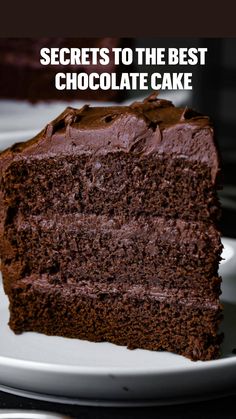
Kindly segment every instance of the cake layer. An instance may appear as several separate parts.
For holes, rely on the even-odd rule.
[[[130,106],[102,108],[92,108],[85,106],[81,109],[68,108],[36,137],[25,143],[16,144],[1,154],[0,165],[0,173],[7,220],[17,208],[24,214],[61,213],[70,213],[123,214],[130,215],[149,214],[171,218],[183,218],[189,220],[216,220],[219,215],[219,203],[216,195],[217,179],[220,171],[218,154],[212,128],[207,117],[203,117],[191,110],[173,107],[172,103],[152,96],[142,103],[136,103]]]
[[[216,192],[212,187],[211,170],[203,163],[188,162],[183,158],[176,158],[154,155],[141,157],[120,151],[104,156],[83,155],[48,157],[42,160],[34,159],[20,159],[11,164],[4,175],[3,183],[4,189],[4,198],[8,207],[7,217],[11,217],[12,209],[19,211],[25,215],[33,214],[76,213],[87,213],[134,216],[144,214],[169,218],[182,218],[188,220],[216,220],[219,216],[219,204]]]
[[[10,326],[16,334],[25,331],[35,331],[51,335],[57,335],[88,340],[98,342],[106,341],[126,346],[131,349],[138,348],[153,350],[166,350],[186,356],[192,359],[210,360],[219,356],[219,346],[221,339],[217,334],[218,325],[221,319],[221,307],[218,301],[179,299],[175,296],[145,292],[142,287],[135,287],[124,289],[100,289],[94,285],[85,284],[78,286],[60,286],[50,285],[42,279],[36,282],[29,279],[13,285],[10,296]]]
[[[74,214],[45,218],[38,216],[32,216],[26,219],[19,216],[15,220],[15,224],[7,229],[4,238],[2,256],[3,269],[5,281],[13,282],[33,273],[54,275],[55,282],[78,282],[89,279],[104,281],[114,280],[142,284],[158,284],[163,287],[172,288],[177,286],[188,289],[196,289],[197,293],[209,291],[219,295],[220,283],[217,273],[218,265],[222,248],[219,232],[211,225],[207,225],[202,222],[194,222],[190,223],[182,220],[168,220],[158,217],[147,217],[131,218],[128,222],[125,218],[119,217],[110,218],[103,216]]]

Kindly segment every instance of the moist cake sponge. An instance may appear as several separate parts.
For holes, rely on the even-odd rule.
[[[32,140],[15,145],[0,154],[1,198],[1,252],[4,289],[10,300],[10,326],[14,332],[36,331],[48,334],[99,341],[106,341],[134,348],[171,351],[194,360],[206,360],[218,357],[221,338],[217,331],[222,317],[222,309],[219,299],[221,278],[217,275],[222,247],[217,224],[220,214],[217,192],[220,164],[212,126],[208,118],[186,108],[177,108],[170,102],[151,95],[145,100],[128,106],[68,108]]]

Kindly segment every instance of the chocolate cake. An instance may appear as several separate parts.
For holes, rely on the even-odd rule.
[[[54,100],[95,100],[106,101],[121,100],[123,95],[122,91],[108,90],[56,90],[55,85],[55,75],[59,72],[72,72],[89,74],[93,71],[99,74],[105,72],[116,73],[119,77],[122,71],[122,66],[115,65],[113,55],[110,53],[110,62],[105,67],[98,62],[96,65],[50,65],[43,66],[40,62],[40,52],[41,48],[56,48],[60,49],[65,48],[108,48],[112,51],[112,48],[130,46],[131,40],[119,38],[62,38],[0,38],[0,98],[27,100],[31,102]]]
[[[135,103],[130,106],[68,108],[32,140],[14,145],[0,155],[1,171],[1,252],[4,289],[10,300],[10,327],[16,333],[31,331],[101,342],[106,341],[132,348],[170,351],[197,360],[210,360],[218,357],[221,338],[217,331],[222,317],[222,309],[219,299],[221,278],[217,275],[222,247],[217,225],[220,209],[216,191],[220,172],[219,161],[213,130],[208,118],[186,108],[176,108],[171,102],[159,99],[153,94],[141,103]]]

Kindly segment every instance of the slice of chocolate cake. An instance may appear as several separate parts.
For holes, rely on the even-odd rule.
[[[153,94],[143,102],[124,107],[94,108],[85,106],[81,109],[68,108],[36,137],[28,142],[15,145],[1,154],[1,251],[4,288],[10,300],[10,326],[15,333],[30,331],[98,341],[107,341],[135,348],[172,351],[195,360],[208,360],[218,357],[221,337],[217,333],[222,314],[222,308],[219,299],[221,281],[217,273],[222,247],[216,224],[220,213],[216,190],[219,171],[219,160],[212,128],[208,118],[188,109],[176,108],[171,102],[159,99]]]

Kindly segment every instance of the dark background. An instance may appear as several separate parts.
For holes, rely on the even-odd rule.
[[[214,400],[195,403],[169,406],[143,407],[134,408],[98,407],[93,407],[66,405],[56,404],[39,401],[35,401],[28,399],[5,394],[0,392],[0,409],[8,408],[13,409],[34,409],[60,413],[69,415],[73,418],[80,419],[235,419],[236,415],[236,409],[235,405],[236,397],[219,398]]]

